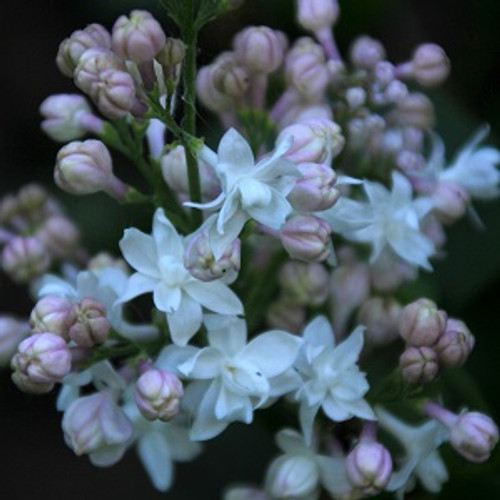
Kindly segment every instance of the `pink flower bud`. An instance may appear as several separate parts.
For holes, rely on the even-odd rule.
[[[420,384],[432,381],[436,376],[439,370],[439,366],[437,354],[434,349],[425,346],[419,347],[409,346],[403,353],[400,358],[400,366],[403,377],[406,381],[412,384]]]
[[[86,297],[78,304],[73,304],[71,310],[71,323],[69,323],[68,334],[70,338],[79,346],[84,347],[92,347],[95,345],[104,343],[108,336],[110,329],[110,324],[106,315],[106,309],[103,304],[92,298]]]
[[[225,277],[225,280],[234,281],[240,268],[241,260],[240,256],[241,252],[241,243],[238,238],[229,246],[220,258],[216,260],[214,256],[210,245],[208,228],[192,237],[187,246],[184,258],[184,265],[194,277],[202,281],[211,281]]]
[[[70,94],[51,95],[43,101],[40,107],[40,112],[44,118],[44,120],[41,125],[42,130],[52,139],[59,142],[65,142],[80,138],[86,134],[89,130],[96,132],[102,131],[103,124],[101,120],[92,114],[92,111],[84,97],[80,95]]]
[[[12,377],[14,381],[19,388],[31,392],[30,387],[37,388],[37,384],[43,384],[38,388],[42,389],[40,393],[47,392],[51,389],[54,383],[59,382],[70,372],[71,366],[71,353],[66,341],[59,336],[49,333],[39,333],[31,336],[21,342],[18,347],[18,351],[12,359],[11,364],[14,373]]]
[[[300,305],[308,305],[317,306],[321,305],[326,301],[328,294],[329,275],[324,266],[318,263],[287,262],[280,271],[279,276],[279,282],[286,297]]]
[[[110,465],[120,459],[133,435],[133,428],[132,424],[121,408],[117,406],[110,394],[106,392],[100,392],[91,395],[82,397],[71,403],[65,412],[62,422],[62,426],[66,443],[70,446],[77,455],[98,453],[100,451],[114,451],[112,459],[105,465]]]
[[[69,340],[68,333],[68,325],[72,318],[72,310],[73,304],[71,300],[65,297],[53,295],[46,295],[39,300],[32,311],[30,317],[30,325],[34,333],[41,333],[48,332],[61,337],[66,340]]]
[[[424,86],[431,87],[441,84],[448,76],[450,69],[450,62],[444,50],[438,45],[429,43],[418,46],[413,55],[411,63],[413,76],[418,83]]]
[[[322,211],[327,209],[334,205],[340,196],[339,191],[333,187],[338,177],[333,169],[326,165],[315,163],[303,163],[296,166],[302,176],[296,182],[294,188],[288,196],[288,199],[295,210],[309,212]]]
[[[405,306],[401,315],[400,334],[405,341],[410,345],[415,346],[425,346],[429,347],[433,346],[437,343],[444,331],[446,325],[447,317],[446,313],[442,310],[438,310],[436,305],[433,301],[422,298]]]
[[[31,220],[36,220],[37,222],[45,217],[46,213],[47,205],[49,202],[49,197],[47,191],[41,186],[35,183],[31,183],[22,187],[19,191],[17,196],[18,206],[17,205],[18,211]]]
[[[234,98],[240,97],[248,90],[250,83],[248,72],[245,67],[239,64],[234,60],[229,60],[225,59],[219,63],[214,64],[213,77],[214,85],[217,90],[224,95]]]
[[[440,338],[435,348],[438,354],[440,363],[444,366],[448,367],[457,366],[462,366],[468,358],[475,344],[475,339],[465,324],[465,323],[459,320],[451,318],[447,320],[444,332]]]
[[[113,50],[121,57],[139,63],[153,60],[153,59],[165,45],[166,41],[166,36],[161,26],[158,22],[149,12],[142,10],[133,10],[130,15],[130,18],[124,15],[120,16],[115,23],[112,29],[112,42]]]
[[[266,313],[266,318],[268,325],[272,328],[283,330],[293,333],[300,333],[303,329],[306,317],[306,312],[304,308],[297,305],[295,301],[285,298],[283,298],[271,304]]]
[[[11,316],[1,315],[0,318],[0,367],[8,365],[10,362],[12,357],[15,353],[20,342],[31,333],[30,331],[29,324],[25,321],[19,320]]]
[[[326,260],[329,256],[331,252],[331,226],[324,220],[312,215],[294,215],[287,220],[281,231],[281,240],[284,247],[292,258],[303,260],[320,262]]]
[[[462,217],[466,212],[470,199],[470,198],[466,190],[457,184],[446,182],[439,182],[432,196],[437,214],[440,220],[447,223],[451,223]]]
[[[66,76],[72,77],[82,55],[85,51],[91,48],[101,47],[107,49],[111,48],[111,37],[105,28],[98,24],[91,24],[84,29],[76,31],[68,38],[63,41],[60,45],[56,59],[56,63],[61,72]]]
[[[181,381],[173,374],[169,372],[156,369],[150,369],[141,375],[137,381],[134,393],[134,399],[142,415],[149,420],[154,420],[158,419],[165,422],[170,420],[178,414],[181,400],[184,393]]]
[[[85,141],[75,141],[68,144],[61,149],[57,155],[54,176],[56,184],[62,189],[73,194],[90,194],[103,190],[109,192],[119,180],[114,177],[112,169],[112,162],[110,154],[106,147],[101,141],[90,139]],[[126,187],[121,182],[123,194],[126,192]],[[119,194],[119,188],[117,194]]]
[[[46,219],[42,226],[37,230],[37,237],[51,253],[55,258],[64,258],[70,256],[76,249],[80,241],[80,235],[76,226],[67,218],[61,215],[55,215]]]
[[[127,115],[134,107],[137,101],[135,85],[133,78],[128,72],[119,70],[110,69],[99,73],[100,80],[98,84],[94,85],[92,98],[101,113],[106,117],[110,119],[116,119]]]
[[[383,490],[388,483],[393,469],[392,460],[389,452],[383,445],[370,439],[362,439],[346,457],[346,466],[348,479],[352,485],[364,495],[370,496],[375,495]]]
[[[421,93],[416,92],[412,92],[398,102],[397,109],[397,118],[400,124],[407,126],[415,127],[419,129],[426,129],[432,126],[435,120],[434,106],[427,96]]]
[[[398,338],[400,318],[402,307],[394,298],[371,297],[363,303],[358,313],[358,319],[357,323],[366,326],[365,337],[367,343],[375,345],[381,345],[389,343]],[[338,292],[342,294],[342,289]]]
[[[282,42],[280,37],[277,32],[265,26],[258,27],[248,27],[239,33],[234,40],[234,47],[238,60],[252,73],[270,73],[277,69],[283,61],[284,53]]]
[[[182,62],[185,56],[186,48],[185,44],[180,39],[168,37],[164,46],[158,54],[157,53],[156,59],[162,66],[168,68],[172,68],[176,66]]]
[[[216,113],[222,113],[231,109],[233,105],[233,101],[231,97],[222,93],[216,89],[214,81],[214,74],[216,70],[216,64],[211,65],[200,68],[197,75],[197,94],[200,101],[207,109]]]
[[[297,20],[300,26],[301,26],[305,29],[316,32],[332,27],[338,19],[340,10],[337,0],[298,0]]]
[[[34,237],[13,237],[5,246],[2,253],[2,266],[4,271],[15,281],[19,283],[25,283],[42,274],[49,268],[51,262],[50,255],[40,241]]]
[[[355,40],[350,50],[350,57],[353,64],[360,68],[369,70],[372,69],[386,57],[384,46],[379,41],[367,36],[362,36]]]
[[[310,162],[317,163],[324,163],[332,157],[334,157],[342,150],[344,143],[344,137],[342,136],[340,127],[333,121],[325,119],[311,119],[306,121],[289,126],[283,129],[278,136],[276,143],[293,138],[293,142],[291,147],[284,156],[286,158],[297,164]]]

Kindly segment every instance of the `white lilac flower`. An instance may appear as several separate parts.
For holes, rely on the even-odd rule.
[[[442,424],[432,419],[419,426],[410,426],[380,407],[376,407],[376,413],[380,425],[391,434],[404,446],[405,456],[397,462],[400,466],[398,471],[394,472],[386,489],[390,491],[397,491],[398,498],[403,499],[405,491],[411,490],[414,486],[417,478],[424,488],[432,493],[437,493],[441,490],[443,483],[448,480],[448,473],[444,462],[437,451],[440,445],[449,438],[449,432]]]
[[[161,352],[156,364],[160,369],[173,371],[186,378],[193,380],[186,388],[183,403],[184,407],[193,415],[194,419],[190,438],[197,440],[207,440],[221,433],[232,421],[241,421],[248,424],[253,421],[253,410],[257,409],[273,398],[295,390],[300,382],[300,378],[292,368],[302,341],[299,337],[282,331],[274,330],[263,333],[253,338],[247,345],[247,331],[245,321],[234,316],[206,315],[205,322],[208,332],[208,347],[203,348],[168,346]]]
[[[355,417],[371,420],[375,419],[374,414],[367,402],[362,398],[368,390],[369,386],[364,373],[360,372],[357,362],[363,345],[363,327],[357,327],[348,338],[336,346],[333,330],[325,316],[319,316],[309,323],[303,333],[304,343],[295,364],[296,368],[303,378],[303,383],[293,397],[300,402],[299,419],[306,441],[310,443],[315,418],[320,408],[332,421],[342,421]]]
[[[256,164],[249,143],[234,129],[229,129],[220,141],[217,154],[205,146],[198,157],[213,167],[222,185],[222,193],[212,202],[204,204],[189,202],[185,205],[203,209],[220,210],[211,231],[211,247],[217,260],[238,236],[246,222],[251,219],[271,228],[279,230],[293,209],[286,197],[292,190],[296,180],[300,175],[293,162],[282,157],[292,144],[288,141],[282,141],[273,153]]]
[[[368,181],[363,182],[364,190],[368,198],[367,202],[356,201],[342,196],[332,208],[319,214],[329,222],[334,232],[339,233],[349,241],[372,244],[371,263],[375,262],[385,251],[389,249],[402,259],[414,265],[420,266],[428,270],[432,269],[428,260],[433,254],[435,249],[431,240],[424,235],[421,229],[421,221],[433,209],[433,201],[425,196],[413,199],[411,183],[399,172],[392,172],[392,190],[390,191],[380,183]]]
[[[125,412],[132,422],[134,430],[134,441],[137,453],[155,488],[160,491],[167,491],[171,486],[174,479],[174,461],[184,462],[194,459],[201,451],[201,443],[190,441],[188,429],[183,419],[179,416],[169,422],[149,421],[142,416],[134,403],[130,400],[124,407]]]
[[[54,275],[46,275],[41,279],[35,292],[39,298],[48,295],[54,295],[68,298],[76,303],[80,302],[84,299],[90,297],[100,302],[106,308],[107,318],[114,329],[121,335],[133,341],[149,341],[157,337],[158,331],[154,325],[134,325],[127,322],[123,316],[123,304],[117,303],[117,299],[126,291],[128,276],[124,271],[116,267],[105,267],[98,270],[78,272],[74,281],[70,277],[66,280]]]
[[[243,313],[243,307],[239,299],[229,287],[220,281],[203,282],[193,277],[184,265],[185,242],[167,218],[162,209],[158,209],[154,214],[152,235],[148,235],[134,228],[127,229],[119,245],[125,259],[137,271],[129,278],[126,289],[119,300],[122,304],[144,293],[153,292],[154,305],[161,311],[165,312],[172,339],[177,345],[186,345],[189,340],[200,328],[202,321],[202,307],[214,312],[225,315],[237,315]]]

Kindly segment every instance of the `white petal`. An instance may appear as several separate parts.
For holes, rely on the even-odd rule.
[[[181,290],[178,286],[172,287],[167,286],[166,284],[160,281],[157,284],[154,289],[154,293],[153,297],[155,306],[161,311],[166,313],[171,314],[178,310],[180,306],[182,298],[182,294]]]
[[[237,239],[245,224],[250,217],[244,210],[238,210],[231,219],[224,224],[222,234],[217,229],[217,224],[215,224],[210,228],[209,235],[210,246],[214,255],[215,260],[219,260],[233,242]]]
[[[242,359],[255,365],[259,368],[262,374],[268,378],[277,376],[292,366],[297,356],[302,342],[301,338],[282,331],[274,330],[259,335],[252,340],[238,355],[238,359]]]
[[[292,213],[293,209],[291,205],[283,195],[274,189],[272,191],[272,197],[270,203],[263,207],[257,206],[248,208],[247,211],[250,216],[258,222],[274,229],[280,229],[285,222],[289,214]]]
[[[107,446],[95,452],[89,454],[89,459],[91,463],[95,466],[100,467],[106,467],[111,466],[118,462],[121,459],[125,452],[127,447],[121,444],[119,445],[115,445]]]
[[[245,174],[254,167],[254,157],[251,149],[247,141],[233,127],[224,134],[219,144],[218,151],[218,165],[215,167],[217,171],[221,170],[227,173],[228,178],[234,177],[238,177]]]
[[[293,454],[306,454],[311,451],[305,444],[303,436],[296,431],[291,429],[283,429],[277,433],[275,440],[278,446],[284,453]]]
[[[334,349],[333,354],[336,370],[342,371],[352,365],[356,362],[363,347],[364,339],[363,333],[365,329],[363,326],[358,326],[349,336],[349,337],[342,342]]]
[[[180,375],[179,366],[195,355],[200,350],[192,346],[188,346],[182,347],[170,344],[161,350],[159,355],[155,363],[156,367],[162,370],[170,371]]]
[[[158,254],[157,259],[169,255],[177,258],[182,261],[184,252],[184,249],[182,239],[178,234],[175,228],[172,224],[166,217],[163,209],[157,209],[154,216],[153,223],[153,236]]]
[[[167,320],[173,342],[178,345],[185,346],[188,342],[200,328],[202,321],[202,310],[200,304],[184,293],[178,310],[171,314],[167,314]]]
[[[335,400],[329,396],[323,401],[322,408],[325,413],[332,421],[336,421],[338,422],[346,420],[352,417],[352,414],[342,406]]]
[[[226,420],[226,422],[239,421],[249,424],[252,422],[253,414],[251,403],[249,397],[236,394],[222,387],[215,408],[215,414],[218,419]]]
[[[204,314],[204,322],[208,332],[208,337],[210,345],[218,349],[229,357],[233,357],[246,345],[247,333],[247,329],[245,320],[235,316],[231,316],[212,314]]]
[[[187,360],[178,367],[180,372],[190,378],[199,379],[212,379],[218,376],[220,370],[220,366],[224,358],[220,351],[211,347],[199,349],[194,355],[194,356]]]
[[[270,388],[269,397],[278,397],[296,390],[302,383],[302,379],[298,373],[294,369],[290,369],[275,377],[273,377],[269,380]]]
[[[145,275],[153,278],[158,277],[158,269],[157,265],[158,257],[154,241],[152,237],[134,228],[125,229],[124,235],[119,244],[121,251],[126,261],[136,270]]]
[[[408,262],[418,265],[430,271],[432,270],[432,267],[428,260],[435,250],[433,243],[425,236],[421,232],[408,228],[396,238],[389,239],[389,243],[397,255]]]
[[[329,457],[320,455],[316,457],[316,461],[319,468],[321,483],[328,492],[334,497],[345,495],[352,491],[352,486],[349,481],[347,475],[345,459],[340,457]]]
[[[140,273],[135,273],[128,279],[126,288],[124,292],[118,299],[117,304],[127,302],[136,297],[145,293],[152,292],[158,283],[158,279],[150,277]]]
[[[160,491],[167,491],[172,484],[173,476],[173,466],[168,443],[161,433],[151,431],[146,433],[138,440],[137,450],[139,457],[147,472],[155,488]]]
[[[319,404],[312,406],[307,405],[306,403],[302,403],[299,410],[299,419],[303,435],[306,443],[311,444],[313,436],[314,421],[317,414],[320,406]]]
[[[178,421],[179,417],[176,418],[168,423],[163,432],[168,441],[169,448],[172,458],[176,461],[181,461],[183,462],[191,460],[197,455],[199,454],[202,448],[199,443],[191,441],[189,437],[189,430],[181,423],[184,421]]]
[[[324,316],[317,316],[308,324],[304,330],[303,337],[306,342],[315,345],[327,347],[334,347],[335,339],[330,321]]]
[[[206,282],[196,281],[188,282],[184,287],[184,291],[203,306],[208,309],[219,314],[234,315],[243,314],[243,306],[241,302],[234,292],[226,285],[219,281]]]

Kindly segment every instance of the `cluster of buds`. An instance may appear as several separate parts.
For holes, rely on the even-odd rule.
[[[475,341],[474,337],[462,321],[448,317],[444,311],[438,309],[435,303],[427,299],[419,299],[405,307],[401,313],[399,334],[406,342],[406,348],[400,358],[400,365],[403,376],[409,383],[424,383],[433,380],[441,367],[454,367],[463,365],[468,358],[474,346]]]
[[[80,238],[79,231],[70,219],[66,217],[57,203],[43,188],[35,184],[25,185],[17,194],[9,194],[0,199],[0,246],[2,246],[1,261],[2,268],[15,282],[26,283],[47,271],[54,262],[78,258],[81,251],[79,246]]]

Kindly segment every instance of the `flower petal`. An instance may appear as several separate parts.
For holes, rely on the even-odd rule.
[[[183,293],[181,302],[177,311],[167,315],[167,320],[173,342],[178,345],[185,346],[188,342],[200,328],[202,321],[202,310],[200,304],[187,295]]]
[[[178,286],[172,287],[167,286],[164,282],[158,282],[154,289],[153,297],[155,306],[161,311],[166,313],[171,314],[178,310],[180,306],[182,298],[182,291]]]
[[[145,293],[152,292],[158,283],[158,280],[140,273],[135,273],[128,279],[126,288],[124,292],[118,299],[116,304],[120,304],[129,301],[134,298]]]
[[[182,262],[183,259],[184,249],[182,238],[177,232],[175,228],[165,215],[165,214],[162,208],[156,210],[153,220],[153,231],[152,235],[154,240],[157,251],[157,261],[160,256],[162,257],[168,255],[175,257]]]
[[[205,282],[197,281],[193,281],[185,284],[184,289],[185,293],[205,307],[205,308],[220,314],[233,315],[243,314],[243,305],[235,293],[226,285],[219,281]]]
[[[124,235],[119,244],[121,251],[125,259],[131,266],[142,274],[154,278],[158,278],[159,274],[157,265],[158,257],[154,241],[152,237],[134,228],[125,229]]]
[[[139,457],[151,480],[155,488],[163,492],[168,490],[172,483],[173,479],[173,465],[168,443],[163,435],[160,432],[150,431],[144,434],[138,441],[137,446],[137,450]]]

